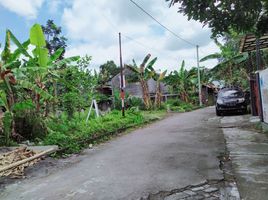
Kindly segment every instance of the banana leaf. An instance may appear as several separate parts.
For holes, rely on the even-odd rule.
[[[139,69],[139,68],[129,65],[125,65],[125,67],[129,69],[133,72],[137,74],[140,74],[141,73]]]
[[[13,34],[10,30],[8,30],[6,31],[10,34],[10,38],[13,42],[18,48],[18,52],[22,53],[23,55],[29,58],[33,58],[32,57],[27,51],[26,48],[29,44],[29,43],[28,39],[25,43],[21,44],[18,40]]]
[[[31,109],[35,108],[35,107],[32,101],[31,100],[27,100],[25,101],[24,101],[17,103],[14,104],[11,109],[13,112],[20,111],[28,110]]]
[[[57,60],[62,54],[64,50],[63,48],[58,48],[60,49],[57,49],[55,53],[50,56],[49,60],[48,65],[50,65],[54,62],[57,61]]]
[[[222,58],[222,55],[219,53],[213,53],[215,54],[211,54],[206,56],[201,59],[200,58],[200,62],[202,62],[213,59],[218,59]]]
[[[50,100],[54,97],[47,92],[40,88],[36,85],[35,85],[30,82],[24,80],[20,80],[18,81],[19,83],[23,88],[31,90],[36,92],[37,93],[43,98],[47,100]]]
[[[80,56],[74,56],[72,57],[71,57],[60,60],[53,64],[53,66],[58,67],[60,67],[67,64],[78,61],[80,58]]]
[[[0,90],[0,106],[3,107],[7,110],[8,110],[8,104],[6,94],[3,90]]]
[[[157,57],[154,58],[154,59],[150,61],[146,67],[147,68],[152,71],[154,71],[153,66],[157,60]]]

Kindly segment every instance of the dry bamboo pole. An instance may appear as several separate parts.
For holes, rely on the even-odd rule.
[[[16,162],[2,168],[0,168],[0,173],[5,171],[16,167],[23,164],[31,161],[41,157],[49,153],[51,153],[56,150],[54,148],[50,148],[52,149],[49,149],[33,156],[26,159],[24,159],[20,161]]]

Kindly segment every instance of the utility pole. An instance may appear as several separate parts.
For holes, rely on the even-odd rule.
[[[122,56],[121,41],[121,33],[119,33],[119,49],[120,53],[119,51],[120,55],[120,78],[121,76],[120,83],[120,94],[121,98],[122,112],[122,116],[125,117],[125,110],[124,99],[125,95],[124,90],[124,85],[123,70]]]
[[[197,55],[197,62],[198,76],[198,80],[199,94],[199,105],[202,106],[202,100],[201,85],[200,71],[199,60],[199,47],[200,46],[196,45]]]

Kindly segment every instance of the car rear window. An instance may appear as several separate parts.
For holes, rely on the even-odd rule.
[[[227,98],[237,98],[244,97],[243,92],[238,90],[228,90],[220,92],[220,97]]]

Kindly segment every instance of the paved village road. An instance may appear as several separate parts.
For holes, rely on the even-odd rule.
[[[223,135],[217,124],[213,123],[215,116],[214,108],[211,107],[187,113],[175,114],[165,119],[117,138],[109,142],[87,150],[80,157],[82,158],[77,162],[67,167],[44,176],[27,179],[8,185],[5,190],[1,192],[0,199],[16,200],[20,199],[29,200],[49,200],[72,199],[87,200],[92,199],[96,200],[131,199],[138,199],[143,196],[160,191],[167,191],[178,188],[184,187],[188,185],[200,183],[207,179],[214,179],[218,180],[223,179],[222,173],[219,169],[219,162],[217,157],[225,148]]]

